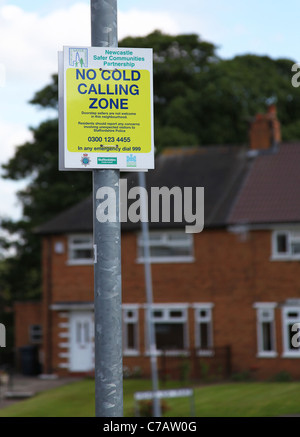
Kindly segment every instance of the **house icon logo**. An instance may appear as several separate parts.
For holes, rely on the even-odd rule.
[[[86,48],[69,48],[69,65],[73,67],[79,68],[88,67],[88,49]]]

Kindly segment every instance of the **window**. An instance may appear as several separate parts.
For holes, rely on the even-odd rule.
[[[183,230],[181,231],[166,231],[162,232],[154,231],[149,232],[149,242],[150,262],[191,262],[194,260],[193,255],[193,234],[188,234]],[[142,233],[138,237],[138,262],[145,262],[144,253],[145,244]]]
[[[35,344],[43,342],[42,341],[42,329],[41,325],[37,324],[33,324],[29,326],[29,342],[31,343],[35,343]]]
[[[272,259],[300,259],[300,231],[274,231],[272,237]]]
[[[205,303],[201,304],[194,304],[195,322],[195,341],[198,355],[210,355],[214,352],[212,350],[213,344],[212,321],[212,310],[213,304],[209,303]]]
[[[124,305],[123,308],[123,347],[124,355],[136,355],[139,353],[138,338],[138,306],[130,306]]]
[[[298,333],[297,335],[298,328],[293,325],[300,323],[300,306],[287,306],[282,309],[283,333],[283,357],[300,357],[300,347],[297,345],[298,341],[293,341],[299,337]]]
[[[90,341],[90,326],[89,322],[84,322],[78,321],[76,324],[76,343],[77,343],[82,346],[83,345],[84,345]]]
[[[69,236],[68,245],[69,253],[69,257],[68,264],[91,264],[93,261],[93,239],[92,235],[86,234],[79,234],[77,235],[73,235]]]
[[[276,350],[275,331],[275,324],[274,309],[276,305],[275,303],[258,303],[254,305],[257,312],[257,337],[258,357],[273,357],[277,356]]]
[[[155,338],[156,344],[156,349],[161,352],[165,352],[170,355],[176,355],[185,351],[188,347],[187,322],[187,306],[179,305],[173,305],[163,306],[153,305],[151,313],[151,321],[154,325]]]

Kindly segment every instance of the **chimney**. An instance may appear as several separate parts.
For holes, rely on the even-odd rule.
[[[270,149],[276,146],[281,140],[281,134],[280,123],[277,118],[277,113],[275,105],[270,105],[268,109],[266,114],[257,114],[251,124],[249,136],[250,136],[250,149],[261,150],[265,150]]]

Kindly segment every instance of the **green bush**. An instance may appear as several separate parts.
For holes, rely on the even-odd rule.
[[[153,417],[153,400],[145,400],[139,402],[139,407],[140,417]],[[161,413],[164,414],[169,408],[168,404],[163,400],[160,400]]]
[[[204,381],[207,381],[209,372],[209,364],[203,361],[200,361],[201,377]]]
[[[278,372],[271,380],[274,382],[288,382],[292,380],[292,378],[289,372],[283,370],[283,371]]]
[[[180,380],[185,383],[187,382],[190,376],[191,366],[189,361],[187,360],[185,360],[181,363],[180,368]]]
[[[241,382],[250,381],[252,380],[252,376],[250,372],[248,370],[244,370],[244,371],[239,372],[232,375],[232,380],[236,382]]]

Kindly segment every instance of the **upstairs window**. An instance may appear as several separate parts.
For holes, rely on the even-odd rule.
[[[300,231],[274,231],[272,237],[272,259],[295,259],[300,260]]]
[[[93,236],[89,234],[78,234],[76,235],[70,235],[68,242],[68,256],[69,254],[68,264],[75,265],[82,264],[91,264],[93,261]]]
[[[172,262],[190,262],[194,261],[193,252],[193,235],[185,233],[183,229],[182,231],[153,231],[149,232],[149,243],[150,261],[155,263]],[[144,252],[145,248],[145,244],[142,233],[138,237],[138,262],[145,262]]]

